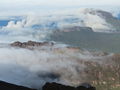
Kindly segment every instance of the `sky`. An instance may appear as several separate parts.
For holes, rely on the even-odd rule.
[[[114,5],[112,4],[116,5],[120,5],[120,1],[118,0],[1,0],[0,2],[1,6],[3,3],[3,5],[14,6],[13,4],[18,5],[41,5],[48,6],[46,5],[50,6],[48,5],[61,6],[68,6],[83,5]]]
[[[111,6],[120,6],[120,0],[0,0],[0,10],[1,14],[11,13],[18,14],[16,13],[30,12],[39,11],[37,10],[42,11],[43,11],[55,9],[60,9],[73,8],[84,7],[82,6],[87,7],[92,7],[109,6],[113,7]]]

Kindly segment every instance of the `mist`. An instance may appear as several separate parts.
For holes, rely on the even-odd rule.
[[[81,74],[80,74],[84,69],[86,66],[80,62],[83,60],[88,61],[90,60],[96,62],[97,60],[101,60],[109,57],[112,55],[104,56],[97,56],[93,54],[88,51],[78,51],[80,50],[75,51],[71,49],[71,50],[64,47],[63,49],[63,47],[59,49],[55,48],[49,49],[50,47],[45,48],[47,49],[37,49],[33,50],[18,48],[8,46],[6,47],[1,47],[0,50],[0,80],[15,84],[24,86],[32,88],[40,89],[45,83],[46,82],[56,82],[61,83],[67,85],[75,86],[80,85],[81,82],[82,84],[82,79],[80,78]]]

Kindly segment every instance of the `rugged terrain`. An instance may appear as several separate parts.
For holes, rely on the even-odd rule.
[[[42,90],[96,90],[95,87],[90,86],[92,85],[86,84],[80,85],[79,87],[75,87],[67,86],[60,84],[53,82],[55,83],[46,83],[42,88]],[[21,86],[13,84],[8,83],[6,82],[0,81],[0,90],[36,90],[38,89],[34,89]]]

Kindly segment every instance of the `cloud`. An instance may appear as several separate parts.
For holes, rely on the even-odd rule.
[[[7,81],[7,82],[25,86],[35,88],[40,88],[45,82],[50,81],[54,82],[53,81],[70,85],[79,85],[81,82],[80,73],[81,75],[81,70],[83,70],[85,66],[82,64],[81,64],[80,60],[92,60],[96,59],[96,61],[99,57],[99,62],[101,58],[102,59],[105,57],[97,56],[93,56],[90,52],[86,51],[79,52],[75,52],[64,47],[64,48],[59,49],[55,50],[51,50],[51,47],[47,47],[46,49],[42,50],[32,50],[24,49],[9,47],[1,47],[0,50],[0,80]]]
[[[109,25],[110,27],[109,23],[106,22],[105,19],[97,15],[93,15],[89,13],[87,13],[84,18],[84,22],[85,26],[90,27],[96,32],[103,32],[108,30],[109,32],[110,28]]]
[[[84,27],[90,27],[95,32],[111,32],[116,31],[115,27],[116,28],[115,24],[116,22],[118,27],[119,26],[117,22],[120,22],[116,19],[113,18],[115,17],[111,17],[114,21],[114,24],[108,23],[113,21],[106,21],[106,19],[110,20],[109,19],[108,16],[105,16],[107,14],[101,14],[107,12],[98,12],[98,10],[94,9],[85,9],[81,8],[83,9],[68,10],[68,11],[55,12],[51,14],[40,15],[33,13],[29,14],[26,16],[22,17],[22,19],[20,20],[15,21],[16,19],[15,20],[11,20],[9,21],[7,26],[5,26],[1,27],[0,34],[0,42],[11,42],[19,40],[20,41],[26,41],[30,40],[39,41],[43,41],[48,39],[50,34],[55,30],[64,30],[64,28],[72,27],[73,29],[75,26]],[[119,30],[119,29],[120,28],[116,29]],[[107,17],[105,18],[103,17]]]
[[[15,23],[14,21],[10,21],[6,27],[3,27],[3,29],[14,29],[31,28],[33,26],[39,26],[40,31],[42,29],[51,29],[53,27],[62,28],[71,26],[75,27],[73,26],[89,27],[90,27],[95,31],[99,30],[103,30],[103,33],[105,29],[106,31],[110,29],[110,27],[108,26],[110,26],[108,22],[106,22],[105,18],[101,17],[97,11],[98,10],[90,9],[79,9],[77,10],[72,10],[59,12],[58,14],[48,14],[44,16],[42,16],[34,14],[28,15],[27,17],[23,18],[23,20],[22,21],[18,21]],[[95,14],[92,14],[93,13]]]

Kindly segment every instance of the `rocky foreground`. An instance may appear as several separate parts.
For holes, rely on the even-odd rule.
[[[35,89],[25,87],[12,84],[6,82],[0,81],[0,90],[37,90]]]
[[[93,88],[92,86],[88,84],[84,84],[77,87],[66,86],[61,84],[55,83],[47,83],[43,86],[43,90],[96,90],[94,86]]]
[[[47,83],[43,86],[42,90],[96,90],[95,87],[93,87],[90,85],[89,84],[83,85],[80,86],[75,88],[76,87],[66,86],[61,84],[55,83]],[[12,84],[1,81],[0,82],[0,90],[37,90],[35,89],[25,87]]]

